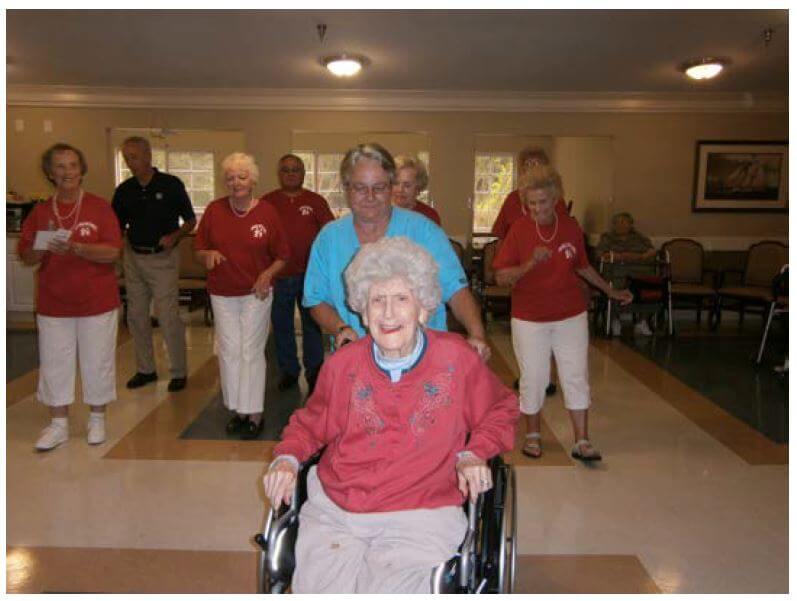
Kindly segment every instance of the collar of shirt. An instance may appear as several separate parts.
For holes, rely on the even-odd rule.
[[[422,357],[425,351],[427,342],[425,333],[422,327],[419,327],[419,331],[413,351],[409,355],[397,359],[393,359],[385,357],[375,342],[372,343],[372,350],[374,359],[377,365],[384,373],[390,377],[392,383],[398,382],[401,378],[403,374],[408,372],[415,367]]]

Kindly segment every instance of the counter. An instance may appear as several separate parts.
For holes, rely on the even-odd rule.
[[[17,255],[17,245],[20,237],[20,233],[7,232],[6,284],[6,311],[27,312],[33,313],[34,309],[35,289],[35,273],[36,267],[25,265]]]

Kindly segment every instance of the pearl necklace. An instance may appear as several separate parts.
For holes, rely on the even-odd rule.
[[[78,222],[77,216],[78,217],[83,197],[83,191],[81,188],[80,191],[79,196],[72,209],[67,215],[60,215],[58,207],[58,195],[57,190],[53,196],[53,212],[58,223],[59,229],[68,229],[70,231],[74,230]],[[67,228],[64,225],[65,222],[74,216],[74,220],[71,227]]]
[[[554,223],[554,231],[550,238],[546,239],[542,234],[539,227],[539,223],[535,220],[536,233],[543,242],[547,244],[553,241],[557,234],[558,230],[558,216],[554,213],[555,220]]]
[[[236,207],[232,201],[231,197],[228,197],[228,202],[231,209],[233,213],[236,217],[242,218],[246,217],[251,210],[256,206],[258,201],[254,199],[250,198],[248,208],[242,212]]]

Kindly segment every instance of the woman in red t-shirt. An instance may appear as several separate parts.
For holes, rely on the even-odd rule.
[[[587,306],[578,281],[580,277],[624,305],[633,300],[630,291],[612,289],[589,264],[584,246],[582,229],[574,219],[558,215],[554,205],[562,193],[561,178],[551,166],[541,165],[527,170],[520,179],[519,192],[530,214],[519,219],[512,225],[493,262],[498,285],[512,286],[512,334],[514,350],[521,370],[520,387],[520,408],[526,419],[526,440],[523,451],[529,457],[541,456],[540,415],[548,382],[549,359],[552,351],[556,360],[565,401],[573,425],[575,442],[570,455],[586,461],[601,459],[601,455],[590,442],[588,436],[588,410],[590,398],[587,364],[588,341]]]
[[[392,201],[393,205],[409,210],[415,211],[431,220],[439,226],[441,226],[440,216],[434,208],[418,200],[418,196],[427,188],[429,179],[427,170],[423,162],[416,157],[404,156],[397,156],[395,160],[396,166],[396,175],[392,190]]]
[[[108,201],[83,191],[81,183],[88,167],[81,151],[69,145],[60,143],[52,146],[42,155],[42,168],[46,177],[56,187],[53,197],[35,207],[23,224],[18,249],[19,256],[27,265],[38,265],[36,305],[40,362],[37,395],[39,400],[50,408],[51,423],[42,432],[36,444],[38,451],[50,450],[68,440],[68,407],[74,400],[76,365],[79,358],[84,403],[91,407],[87,436],[89,444],[99,444],[105,441],[105,405],[116,399],[115,350],[120,299],[114,264],[119,257],[122,243],[118,221]]]
[[[259,170],[253,158],[245,153],[233,153],[224,159],[221,165],[229,195],[213,201],[205,210],[196,234],[194,245],[197,260],[205,264],[208,271],[207,287],[214,312],[216,347],[219,360],[223,402],[234,413],[226,427],[228,434],[240,435],[244,439],[256,439],[263,430],[262,415],[265,397],[266,373],[265,349],[272,301],[271,287],[274,277],[286,264],[290,250],[280,221],[272,205],[254,198],[253,191],[259,177]]]

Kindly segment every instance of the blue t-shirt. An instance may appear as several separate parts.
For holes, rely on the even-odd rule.
[[[325,225],[313,243],[305,276],[303,306],[312,307],[324,302],[333,307],[344,321],[362,336],[366,332],[359,315],[351,311],[346,301],[344,272],[360,247],[351,214]],[[447,236],[443,230],[433,222],[420,214],[393,206],[390,222],[384,236],[389,237],[403,236],[424,247],[438,263],[442,298],[445,303],[457,292],[467,286],[467,278]],[[447,330],[445,308],[442,302],[426,325],[438,330]]]

